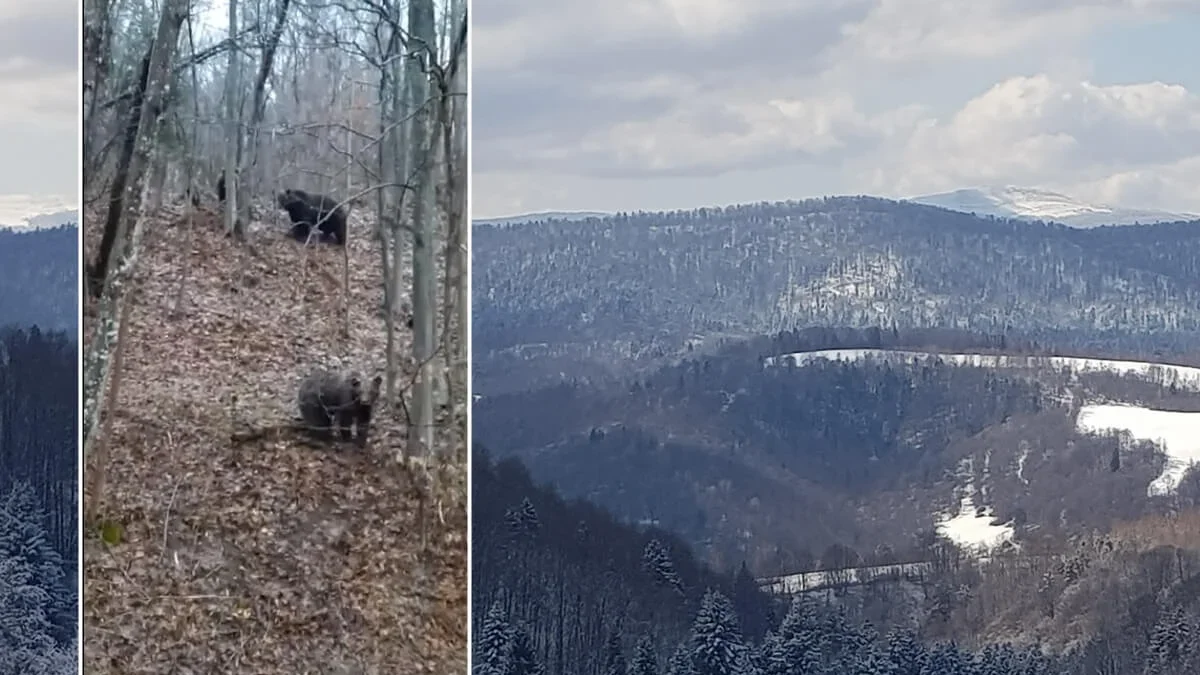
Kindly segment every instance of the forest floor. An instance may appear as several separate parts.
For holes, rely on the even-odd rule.
[[[369,378],[382,371],[385,340],[379,247],[368,224],[351,217],[349,259],[351,338],[344,339],[343,250],[326,244],[308,249],[288,238],[283,227],[253,223],[245,245],[224,236],[217,214],[199,209],[191,226],[181,207],[168,207],[146,227],[121,368],[119,404],[115,407],[101,520],[124,528],[118,543],[104,543],[90,524],[84,542],[85,668],[88,673],[287,673],[291,674],[462,673],[467,669],[467,465],[462,413],[441,412],[440,460],[430,467],[394,459],[405,443],[406,425],[399,411],[378,408],[366,449],[321,447],[286,429],[248,442],[234,439],[249,428],[285,427],[296,415],[296,391],[301,378],[317,365],[353,368]],[[89,260],[98,248],[102,217],[92,217],[84,238]],[[84,324],[88,340],[95,327],[95,303],[89,300]],[[411,333],[400,324],[400,355],[411,354]],[[428,547],[421,547],[421,512],[426,514]]]

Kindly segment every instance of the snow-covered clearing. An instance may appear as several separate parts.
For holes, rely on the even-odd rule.
[[[992,507],[985,504],[981,509],[976,507],[976,497],[982,502],[987,502],[986,485],[981,488],[976,485],[974,474],[974,461],[968,457],[960,467],[958,474],[960,478],[965,478],[967,482],[959,492],[961,495],[957,513],[939,515],[935,531],[963,549],[978,554],[984,554],[1006,542],[1011,541],[1014,534],[1014,527],[1009,523],[996,525]],[[990,450],[986,453],[983,474],[985,484],[990,474],[990,460],[991,454]]]
[[[961,499],[958,513],[951,517],[946,516],[936,525],[937,532],[949,539],[962,548],[975,553],[983,553],[1012,540],[1014,529],[1011,524],[995,524],[991,506],[977,511],[973,497],[968,496]]]
[[[1200,462],[1200,412],[1182,412],[1157,410],[1131,405],[1095,404],[1082,406],[1076,420],[1076,428],[1083,432],[1098,434],[1126,431],[1136,440],[1153,442],[1161,446],[1168,458],[1167,463],[1162,472],[1146,489],[1149,496],[1168,495],[1176,489],[1187,470],[1193,462]]]
[[[1067,369],[1076,373],[1088,372],[1135,376],[1165,386],[1173,385],[1192,391],[1200,391],[1200,368],[1148,362],[1108,359],[1055,356],[1019,356],[990,354],[944,353],[878,349],[832,349],[788,354],[780,358],[791,359],[798,367],[819,360],[845,361],[850,362],[871,359],[896,363],[939,359],[947,363],[987,368],[1044,368]],[[767,359],[766,365],[774,365],[777,359]]]
[[[875,580],[888,579],[914,579],[930,569],[930,563],[926,562],[906,563],[869,566],[831,570],[812,571],[761,579],[759,581],[760,587],[765,591],[773,593],[787,595],[838,586],[865,584]]]

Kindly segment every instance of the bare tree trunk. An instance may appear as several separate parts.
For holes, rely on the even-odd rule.
[[[103,412],[103,393],[109,389],[113,371],[112,352],[119,335],[121,309],[127,285],[131,280],[138,255],[143,231],[141,213],[144,176],[155,135],[155,122],[163,105],[163,93],[182,24],[188,13],[188,0],[168,0],[164,7],[151,55],[146,88],[136,135],[135,151],[130,161],[129,176],[122,202],[124,209],[116,237],[122,239],[129,230],[129,241],[111,278],[102,291],[99,306],[100,322],[89,346],[84,373],[84,448],[86,454],[94,444],[100,418]]]
[[[115,259],[119,259],[127,230],[122,229],[122,216],[124,212],[129,177],[143,118],[144,103],[153,52],[153,44],[144,57],[141,65],[137,87],[126,118],[122,147],[115,178],[111,188],[107,214],[97,258],[90,272],[93,277],[92,293],[97,294],[103,291],[110,263]],[[151,113],[156,120],[159,111],[155,110]]]
[[[408,130],[412,122],[404,123],[405,116],[416,103],[408,72],[416,66],[410,61],[401,60],[402,46],[397,26],[393,26],[394,31],[388,53],[389,62],[386,67],[390,73],[390,119],[387,133],[381,142],[388,147],[389,167],[384,176],[385,182],[393,185],[386,187],[386,222],[391,223],[392,266],[384,281],[389,287],[387,366],[387,382],[389,401],[395,401],[406,392],[395,392],[395,381],[398,375],[399,352],[395,344],[396,322],[400,313],[400,299],[403,295],[403,277],[401,267],[404,251],[405,234],[402,230],[404,204],[407,188],[394,186],[398,182],[410,183],[413,167],[408,139],[411,135]],[[394,16],[399,17],[399,2]],[[404,448],[399,459],[404,460]],[[410,439],[415,439],[410,428]]]
[[[98,123],[97,115],[98,103],[107,83],[110,67],[111,5],[110,0],[94,0],[84,4],[83,47],[83,158],[83,190],[85,195],[90,193],[93,181],[99,169],[93,145]]]
[[[455,311],[456,300],[460,299],[454,289],[466,279],[462,218],[465,212],[465,156],[460,156],[457,151],[462,135],[456,124],[455,116],[462,107],[456,96],[460,82],[461,55],[465,49],[466,27],[466,16],[460,0],[454,0],[447,23],[449,63],[446,72],[439,74],[439,125],[442,136],[442,158],[446,174],[446,187],[442,207],[446,215],[447,226],[442,307],[442,338],[446,368],[446,401],[453,405],[455,388],[458,383],[459,353],[458,346],[464,343],[464,328],[460,323],[457,346],[453,341],[452,326],[456,318],[462,318]],[[466,381],[463,377],[462,385],[465,391]]]
[[[192,248],[195,232],[195,210],[189,202],[187,206],[187,234],[184,245],[185,254],[181,258],[181,272],[179,285],[171,312],[173,316],[178,316],[186,310],[187,295],[190,267],[188,261],[188,255]],[[199,125],[193,124],[191,128],[191,152],[185,161],[188,199],[200,193],[197,179],[195,154],[199,144]],[[188,53],[195,54],[195,41],[192,21],[189,16],[187,27]],[[189,70],[193,92],[200,92],[196,64],[193,62]],[[194,94],[192,115],[194,119],[200,119],[199,96]]]
[[[450,215],[452,226],[451,244],[457,258],[457,320],[458,339],[456,356],[458,367],[462,367],[464,390],[462,400],[468,411],[471,404],[469,362],[467,346],[470,327],[470,302],[469,273],[470,265],[469,240],[470,224],[468,208],[468,190],[469,172],[468,163],[467,94],[468,51],[467,46],[469,24],[464,0],[453,0],[452,6],[456,8],[455,17],[461,10],[461,29],[462,45],[456,56],[458,63],[455,70],[451,89],[454,94],[452,118],[453,125],[454,157],[452,168],[456,176],[451,193],[452,207]],[[468,416],[463,414],[464,427],[469,425]],[[463,438],[467,438],[468,428],[463,428]]]
[[[89,485],[88,500],[85,506],[84,523],[94,524],[103,502],[107,473],[114,415],[110,413],[104,416],[101,434],[94,440],[91,469],[86,475]],[[108,408],[114,408],[119,402],[125,337],[127,333],[127,324],[134,298],[130,293],[121,304],[117,336],[113,351],[110,384],[107,394]]]
[[[409,74],[412,100],[418,107],[412,118],[410,144],[414,151],[413,170],[418,167],[417,192],[412,211],[413,235],[413,275],[412,306],[414,326],[414,354],[419,370],[413,396],[413,419],[409,439],[418,440],[426,455],[434,451],[433,407],[432,388],[434,377],[434,351],[436,343],[434,329],[436,274],[434,255],[436,230],[433,218],[435,211],[431,206],[435,169],[432,160],[436,150],[431,141],[428,79],[420,68],[410,67]],[[409,31],[412,42],[408,53],[415,53],[419,62],[429,64],[435,56],[433,48],[436,43],[432,0],[410,0],[408,16]]]
[[[243,235],[242,224],[237,208],[238,186],[240,182],[237,175],[237,158],[240,130],[240,107],[237,93],[238,73],[238,46],[234,43],[229,50],[225,84],[226,120],[226,140],[224,162],[224,186],[225,200],[224,211],[226,232],[240,239]],[[231,41],[237,34],[237,0],[228,0],[228,30]]]

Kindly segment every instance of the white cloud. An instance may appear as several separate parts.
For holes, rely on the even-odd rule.
[[[932,119],[919,124],[900,150],[891,156],[884,172],[873,171],[875,187],[894,194],[914,194],[996,182],[1039,185],[1083,184],[1110,185],[1103,191],[1116,196],[1117,185],[1147,184],[1160,168],[1175,165],[1200,156],[1200,97],[1182,87],[1158,82],[1117,86],[1101,86],[1083,82],[1062,82],[1044,75],[1006,79],[967,103],[945,123]]]
[[[523,209],[644,208],[627,190],[633,181],[654,181],[682,197],[722,176],[739,185],[734,201],[806,196],[831,184],[841,193],[865,192],[901,196],[988,183],[1027,184],[1062,190],[1074,185],[1085,193],[1151,199],[1142,205],[1183,208],[1188,197],[1172,196],[1193,177],[1191,159],[1200,156],[1200,111],[1196,93],[1179,84],[1145,81],[1115,87],[1094,71],[1081,47],[1099,26],[1138,20],[1196,6],[1180,0],[757,0],[733,5],[712,0],[617,0],[599,5],[581,0],[516,0],[476,5],[473,98],[474,202],[482,215]],[[601,203],[579,201],[590,190],[601,193]],[[939,71],[952,77],[942,88],[933,84]],[[763,171],[806,177],[791,182]],[[765,185],[792,185],[772,192]]]
[[[944,0],[880,0],[862,21],[844,26],[841,32],[848,38],[839,49],[841,58],[871,60],[884,63],[911,62],[924,63],[934,59],[957,58],[992,58],[1009,54],[1027,45],[1046,40],[1061,42],[1079,36],[1127,4],[1122,0],[975,0],[967,3]]]
[[[0,225],[7,226],[20,226],[25,224],[27,220],[41,214],[46,214],[74,209],[75,198],[56,195],[0,194]]]
[[[35,213],[43,201],[55,209],[62,202],[56,197],[30,197],[26,195],[75,193],[78,182],[78,99],[81,87],[78,72],[78,37],[79,3],[75,0],[46,0],[36,3],[9,2],[0,3],[0,89],[5,93],[0,102],[0,142],[13,160],[0,167],[0,189],[16,193],[0,206],[1,222],[12,223]],[[18,212],[27,206],[35,210]]]
[[[1159,205],[1188,213],[1200,213],[1200,196],[1195,189],[1200,183],[1200,154],[1175,162],[1151,167],[1117,172],[1093,181],[1068,185],[1063,187],[1079,198],[1095,202],[1138,205]]]
[[[67,133],[76,132],[78,124],[78,97],[80,93],[80,79],[75,73],[63,73],[39,76],[21,76],[4,72],[0,66],[0,83],[6,94],[0,101],[0,124],[10,125],[15,124],[55,129]]]

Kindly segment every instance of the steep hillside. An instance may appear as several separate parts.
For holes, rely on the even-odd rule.
[[[948,553],[923,566],[913,581],[883,578],[859,589],[838,589],[772,599],[757,590],[742,567],[735,576],[716,573],[695,560],[684,543],[661,529],[624,525],[591,503],[564,501],[549,488],[537,486],[520,463],[510,459],[495,463],[480,449],[473,464],[473,607],[473,662],[477,671],[593,675],[618,672],[686,674],[699,672],[754,673],[762,675],[880,673],[1067,675],[1185,675],[1200,665],[1200,613],[1195,600],[1195,554],[1175,546],[1196,543],[1193,521],[1162,519],[1136,524],[1137,540],[1119,528],[1108,538],[1083,537],[1055,554],[1003,554],[983,566]],[[1148,576],[1129,572],[1151,560],[1166,564],[1178,550],[1182,567],[1166,565]]]
[[[338,450],[310,443],[285,427],[295,416],[298,381],[315,366],[349,366],[371,375],[383,371],[384,328],[379,313],[382,284],[377,245],[369,224],[352,218],[348,254],[351,300],[348,318],[341,311],[343,251],[327,245],[307,249],[276,230],[255,223],[244,246],[224,236],[217,215],[203,210],[191,225],[181,212],[169,210],[147,224],[124,352],[119,405],[115,405],[103,518],[124,527],[122,540],[111,546],[92,536],[85,545],[87,672],[391,672],[397,664],[421,664],[431,672],[461,672],[466,666],[466,473],[463,461],[437,467],[429,551],[422,553],[418,523],[426,473],[397,463],[393,456],[405,443],[404,424],[395,410],[378,408],[366,451]],[[444,455],[462,458],[460,437]],[[100,232],[89,232],[93,247]]]
[[[60,331],[74,339],[78,331],[78,226],[72,222],[60,220],[56,226],[29,230],[0,228],[0,324],[23,327],[38,326],[45,330]]]
[[[656,650],[666,656],[687,636],[693,614],[707,589],[718,589],[730,597],[748,638],[760,639],[781,613],[779,603],[758,589],[749,574],[731,575],[712,571],[695,559],[688,546],[675,535],[655,528],[635,528],[619,522],[603,509],[585,502],[563,500],[552,488],[536,485],[523,465],[512,458],[495,463],[483,447],[475,447],[472,482],[473,536],[472,561],[473,606],[472,621],[478,655],[489,608],[499,603],[509,621],[532,634],[539,661],[555,672],[604,673],[601,655],[613,632],[627,631],[625,648],[630,650],[642,631],[653,639]]]
[[[1056,222],[1075,227],[1092,227],[1108,225],[1133,225],[1198,220],[1200,215],[1187,213],[1175,213],[1158,210],[1085,203],[1063,194],[1041,189],[1005,186],[986,188],[971,188],[910,198],[908,201],[984,216]]]
[[[536,476],[552,482],[567,494],[591,500],[632,521],[650,520],[683,535],[711,562],[728,565],[747,559],[757,574],[795,573],[831,556],[832,546],[850,547],[855,557],[883,562],[924,559],[933,536],[946,538],[969,550],[994,547],[1003,541],[1028,542],[1085,531],[1163,508],[1182,480],[1191,447],[1134,429],[1133,438],[1107,433],[1125,422],[1102,405],[1120,402],[1186,416],[1200,410],[1200,369],[1183,367],[1134,366],[1118,360],[1055,358],[1011,351],[1006,358],[997,353],[998,339],[976,336],[973,354],[931,354],[901,349],[825,351],[825,340],[909,346],[927,341],[925,333],[814,330],[751,343],[739,343],[629,381],[567,383],[529,392],[485,396],[475,405],[475,436],[500,454],[524,457]],[[1098,413],[1109,426],[1093,423]]]
[[[1200,352],[1200,240],[1196,223],[1086,229],[1011,220],[986,219],[916,204],[850,197],[663,213],[624,214],[572,222],[546,221],[515,228],[476,225],[473,231],[473,390],[484,395],[545,385],[567,378],[622,377],[730,336],[748,336],[813,325],[957,328],[992,333],[1011,333],[1074,348],[1173,356]]]

